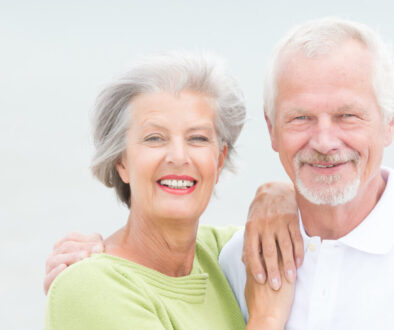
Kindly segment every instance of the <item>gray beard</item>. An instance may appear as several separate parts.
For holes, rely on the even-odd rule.
[[[357,194],[359,188],[360,182],[360,175],[358,174],[354,180],[343,187],[334,187],[333,184],[342,179],[340,175],[327,175],[317,176],[315,179],[317,183],[321,183],[321,187],[317,190],[313,190],[307,187],[300,178],[298,171],[297,170],[296,177],[296,187],[300,194],[310,202],[317,205],[324,205],[335,206],[344,204],[352,200]]]

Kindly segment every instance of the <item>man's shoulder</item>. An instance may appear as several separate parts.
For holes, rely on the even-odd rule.
[[[247,311],[246,302],[244,296],[244,289],[246,281],[246,273],[244,265],[242,261],[243,246],[244,238],[244,228],[234,234],[232,238],[225,244],[219,256],[219,262],[221,269],[229,283],[232,290],[237,300],[245,320],[248,318]]]
[[[238,226],[232,226],[219,227],[204,225],[200,225],[198,230],[197,239],[197,244],[203,246],[216,256],[217,259],[222,250],[228,243],[236,233],[240,231],[242,227]]]
[[[236,232],[228,242],[224,245],[222,249],[219,258],[219,262],[222,263],[232,262],[230,261],[233,260],[235,256],[241,256],[242,259],[242,252],[244,240],[244,228],[242,228],[242,229]]]

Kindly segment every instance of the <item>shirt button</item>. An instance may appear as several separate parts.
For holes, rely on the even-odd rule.
[[[310,243],[308,245],[308,249],[310,252],[314,252],[316,248],[315,248],[314,244]]]

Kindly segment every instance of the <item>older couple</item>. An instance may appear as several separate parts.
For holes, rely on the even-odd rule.
[[[294,185],[300,216],[300,228],[305,250],[305,261],[298,270],[293,304],[295,270],[290,257],[295,250],[296,265],[300,264],[297,239],[298,232],[293,220],[282,221],[275,233],[267,229],[267,222],[255,220],[267,203],[273,212],[276,205],[266,202],[267,192],[263,189],[256,195],[245,237],[244,258],[247,262],[247,272],[242,262],[243,233],[230,228],[219,230],[201,227],[197,235],[198,217],[204,210],[219,174],[239,132],[242,116],[222,112],[220,102],[212,102],[216,94],[201,87],[181,86],[175,91],[161,86],[120,97],[124,84],[119,84],[105,101],[99,102],[98,123],[124,122],[126,117],[117,117],[109,110],[125,100],[123,106],[131,110],[131,121],[123,126],[127,133],[126,146],[114,152],[108,151],[108,144],[103,143],[103,149],[113,159],[109,170],[123,185],[117,192],[129,192],[125,201],[131,207],[128,225],[105,241],[107,254],[94,255],[63,272],[55,281],[50,290],[47,316],[48,328],[58,328],[65,321],[72,328],[131,328],[220,329],[243,328],[237,305],[217,264],[217,257],[250,329],[393,329],[394,315],[390,309],[394,300],[394,286],[391,282],[394,275],[394,224],[392,220],[394,195],[393,170],[381,167],[383,149],[391,144],[394,128],[394,75],[391,53],[378,35],[366,26],[352,22],[329,18],[306,23],[293,29],[277,46],[265,82],[265,112],[272,145]],[[283,210],[292,205],[292,198],[284,191],[275,200],[285,199]],[[275,266],[277,241],[281,247],[282,261],[279,269]],[[101,137],[114,138],[109,127],[102,127]],[[224,126],[232,128],[234,134],[225,134],[219,120],[227,120]],[[234,91],[233,85],[222,80],[219,88]],[[241,104],[229,93],[226,104]],[[265,268],[271,285],[277,291],[272,290],[265,281]],[[259,256],[259,244],[265,257],[263,264]],[[116,182],[113,177],[104,182],[111,186]]]

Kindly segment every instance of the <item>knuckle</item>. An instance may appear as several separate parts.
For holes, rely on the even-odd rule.
[[[288,258],[290,259],[283,260],[283,265],[285,269],[290,269],[294,268],[294,263],[292,258]]]
[[[281,242],[280,245],[282,252],[285,252],[292,251],[293,247],[292,242],[289,240],[285,240]]]
[[[101,234],[96,232],[94,233],[92,233],[91,236],[93,239],[94,240],[100,242],[104,241],[103,240],[103,238]]]
[[[265,257],[275,257],[276,255],[276,245],[272,244],[267,244],[263,246],[263,253]]]
[[[248,235],[249,234],[255,233],[255,228],[256,224],[254,220],[251,217],[249,221],[248,219],[248,221],[245,225],[245,236],[247,232]]]

